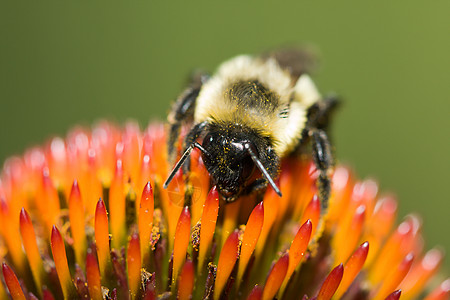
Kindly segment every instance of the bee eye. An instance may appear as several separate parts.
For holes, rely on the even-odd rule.
[[[246,155],[242,162],[242,178],[245,180],[249,179],[253,174],[256,166],[250,156],[251,155]]]
[[[242,177],[244,180],[248,180],[253,174],[255,170],[256,166],[254,162],[251,157],[250,153],[246,151],[246,153],[243,159],[242,160]],[[250,148],[252,152],[258,155],[258,152],[256,148],[253,143],[249,142],[247,144],[246,142],[246,147]]]
[[[207,134],[204,138],[202,144],[202,145],[204,148],[208,148],[214,140],[213,136],[211,134]]]

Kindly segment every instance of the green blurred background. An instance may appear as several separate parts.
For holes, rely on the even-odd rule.
[[[176,3],[141,1],[114,2],[60,1],[48,2],[2,1],[0,5],[0,105],[0,161],[33,145],[42,143],[51,135],[63,135],[76,124],[88,125],[101,118],[122,122],[128,119],[137,119],[143,127],[151,120],[164,119],[171,102],[183,88],[188,73],[199,66],[211,71],[224,60],[241,53],[256,53],[282,45],[306,42],[316,45],[321,51],[322,67],[314,77],[322,92],[335,91],[346,101],[334,120],[333,135],[339,160],[353,166],[359,176],[377,178],[383,191],[394,191],[400,199],[400,218],[412,210],[423,215],[427,246],[439,244],[450,252],[450,210],[448,174],[450,167],[450,2],[446,0],[428,1],[320,1],[265,2],[259,1],[187,1]],[[450,265],[450,259],[446,258],[446,270]]]

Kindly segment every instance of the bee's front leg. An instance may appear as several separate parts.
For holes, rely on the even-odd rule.
[[[260,179],[256,179],[255,181],[245,188],[244,193],[244,195],[256,193],[260,192],[266,188],[268,184],[267,180],[263,178],[258,178]]]
[[[186,136],[183,145],[184,150],[194,144],[194,143],[200,136],[204,131],[209,122],[205,121],[204,122],[196,124],[193,127]],[[190,161],[189,159],[184,163],[183,168],[183,173],[187,175],[190,171]]]
[[[328,207],[328,203],[331,191],[331,176],[332,170],[334,163],[331,147],[328,137],[324,130],[316,129],[309,129],[309,135],[311,143],[312,149],[312,154],[313,160],[319,172],[316,184],[319,191],[319,196],[321,203],[321,210],[322,214],[325,214]]]
[[[340,105],[340,101],[336,96],[332,95],[327,97],[323,100],[316,103],[309,108],[307,115],[308,119],[305,130],[303,132],[303,139],[310,142],[312,149],[312,156],[319,173],[316,183],[319,191],[319,197],[321,201],[322,214],[325,214],[328,206],[328,202],[331,191],[331,175],[334,164],[333,153],[332,155],[331,146],[327,132],[329,121],[333,112]]]
[[[201,72],[200,74],[192,77],[190,86],[184,90],[172,106],[168,116],[169,128],[168,149],[169,161],[174,162],[176,155],[177,142],[179,141],[180,132],[182,124],[188,124],[193,122],[195,110],[196,100],[197,98],[203,83],[207,80],[208,76]]]
[[[332,94],[332,95],[327,96],[324,100],[317,102],[311,106],[308,110],[308,118],[307,127],[314,128],[327,131],[329,123],[334,111],[338,108],[341,102],[337,96]]]

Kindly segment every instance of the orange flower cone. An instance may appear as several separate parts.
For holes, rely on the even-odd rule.
[[[233,203],[227,204],[220,200],[216,188],[209,185],[209,177],[198,153],[192,153],[191,174],[178,174],[166,190],[161,187],[171,166],[167,160],[166,131],[161,124],[150,125],[143,133],[136,124],[130,123],[122,129],[104,121],[91,130],[76,128],[64,139],[54,138],[46,146],[31,149],[22,157],[13,157],[6,161],[0,179],[0,259],[2,263],[0,298],[25,299],[89,299],[274,299],[415,299],[422,296],[428,299],[449,299],[450,280],[435,281],[444,254],[438,249],[425,250],[421,233],[421,223],[417,216],[408,216],[395,227],[397,204],[395,198],[380,196],[375,181],[355,181],[350,171],[342,166],[336,166],[328,212],[320,212],[320,200],[316,195],[314,166],[307,158],[288,158],[283,161],[280,182],[283,198],[279,198],[269,186],[265,194],[242,197]]]

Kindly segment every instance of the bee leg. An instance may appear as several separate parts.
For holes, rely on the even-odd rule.
[[[273,153],[273,149],[271,147],[268,151],[268,156],[262,158],[262,163],[267,169],[269,175],[274,181],[278,177],[279,165],[279,158]],[[255,181],[245,188],[244,195],[250,194],[257,193],[264,191],[269,184],[266,178],[259,178],[255,180]]]
[[[260,179],[256,179],[253,183],[246,187],[243,194],[246,195],[260,192],[261,191],[266,188],[268,184],[267,180],[263,178],[258,178]]]
[[[321,201],[321,210],[322,214],[326,213],[328,206],[328,201],[330,196],[331,188],[331,175],[333,164],[333,158],[331,150],[331,146],[327,135],[324,130],[314,128],[314,129],[309,130],[309,135],[311,139],[312,149],[312,154],[313,160],[319,172],[319,175],[316,182],[318,189],[319,193],[319,197]]]
[[[308,120],[307,127],[320,129],[323,130],[327,130],[330,119],[334,111],[340,104],[339,98],[335,95],[328,96],[322,101],[317,102],[311,106],[308,110]]]
[[[168,118],[169,125],[170,127],[169,132],[168,147],[169,161],[174,161],[176,154],[177,142],[179,139],[181,127],[184,124],[193,122],[193,119],[195,111],[195,104],[202,85],[207,79],[207,75],[202,73],[196,76],[193,76],[190,86],[180,95],[176,101],[172,106]]]
[[[196,124],[188,133],[185,138],[183,143],[184,153],[188,148],[193,146],[197,139],[202,133],[208,123],[206,121],[201,123]],[[185,194],[185,205],[190,205],[194,191],[191,185],[189,180],[189,176],[185,176],[185,180],[188,187]],[[189,174],[191,161],[188,157],[182,166],[183,174]]]
[[[202,133],[207,125],[208,125],[208,122],[204,121],[204,122],[194,125],[193,127],[186,136],[184,142],[183,148],[186,149],[192,145]],[[187,159],[182,168],[183,168],[183,173],[187,175],[190,170],[190,159]]]
[[[172,107],[168,117],[168,119],[170,126],[168,144],[168,152],[170,161],[173,161],[175,159],[176,151],[176,145],[180,135],[181,125],[182,127],[183,123],[192,122],[193,118],[194,111],[196,99],[199,93],[199,89],[187,88],[189,89],[185,90]]]

